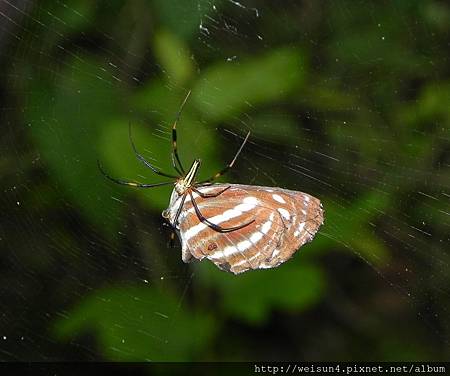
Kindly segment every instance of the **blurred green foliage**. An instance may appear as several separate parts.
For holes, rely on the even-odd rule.
[[[39,170],[45,174],[43,188],[27,196],[41,222],[56,229],[53,235],[42,238],[43,230],[29,231],[37,248],[58,249],[56,260],[45,263],[41,270],[61,282],[50,307],[37,306],[43,317],[53,310],[52,320],[39,328],[69,347],[78,341],[97,351],[93,359],[136,361],[330,359],[398,360],[443,359],[449,354],[433,333],[423,333],[423,321],[415,322],[425,300],[436,304],[436,327],[447,337],[448,298],[437,299],[432,284],[424,286],[424,275],[439,275],[439,286],[448,285],[448,275],[443,275],[449,261],[441,251],[448,218],[436,208],[433,200],[448,184],[448,131],[450,123],[450,81],[446,70],[450,8],[440,1],[397,1],[390,3],[318,2],[307,5],[293,1],[282,2],[282,16],[266,1],[242,8],[226,1],[155,1],[74,2],[60,7],[47,0],[32,10],[28,19],[40,20],[21,31],[39,44],[21,43],[28,53],[15,64],[10,74],[19,77],[10,89],[24,105],[17,117],[26,125],[26,139],[39,154]],[[136,160],[128,138],[129,123],[138,150],[164,171],[170,171],[170,128],[188,88],[193,90],[178,124],[179,148],[186,168],[198,156],[206,163],[200,174],[207,177],[221,168],[231,157],[249,128],[253,136],[230,181],[269,185],[276,184],[309,192],[323,200],[327,219],[319,235],[292,260],[276,269],[231,276],[204,262],[190,266],[181,265],[178,248],[168,252],[159,214],[168,204],[169,188],[142,190],[113,186],[97,171],[97,158],[112,176],[135,181],[164,182]],[[414,303],[398,303],[389,290],[398,283],[406,285],[404,296],[414,291]],[[380,287],[366,263],[395,281]],[[414,199],[418,191],[431,195],[431,202]],[[33,271],[37,262],[32,256],[21,256]],[[29,243],[12,242],[20,256]],[[10,157],[0,160],[0,169],[9,171]],[[28,172],[20,186],[35,178]],[[421,277],[414,280],[408,267]],[[61,213],[52,209],[64,205]],[[250,9],[258,7],[258,16]],[[7,214],[17,208],[5,208]]]
[[[111,75],[97,60],[72,60],[62,72],[57,82],[37,78],[28,89],[28,99],[31,105],[27,107],[24,116],[30,127],[31,134],[49,171],[54,175],[58,183],[64,186],[66,193],[75,204],[85,213],[87,218],[110,234],[116,230],[118,225],[118,212],[110,205],[110,201],[102,198],[106,184],[87,184],[79,182],[89,182],[97,172],[96,160],[98,156],[98,147],[91,142],[98,139],[107,124],[107,118],[113,119],[119,115],[117,109],[120,90],[113,90],[102,77]],[[94,108],[91,104],[90,94],[103,98]],[[104,210],[108,211],[110,215],[105,221]],[[92,83],[92,78],[99,78],[94,87]]]
[[[219,305],[224,313],[253,325],[265,325],[273,309],[294,312],[303,310],[314,304],[322,298],[325,288],[325,277],[323,273],[318,267],[311,263],[304,262],[300,265],[287,264],[284,268],[277,270],[270,270],[266,273],[247,273],[237,277],[230,274],[218,273],[213,265],[199,267],[199,285],[214,287],[220,295]]]
[[[257,56],[238,65],[231,65],[225,62],[219,63],[210,67],[199,79],[197,85],[194,85],[193,100],[202,110],[210,121],[221,121],[230,120],[231,116],[242,113],[250,105],[255,106],[278,101],[285,98],[296,89],[300,89],[305,68],[300,54],[292,48],[273,49],[274,50],[264,56]]]
[[[162,291],[146,286],[144,287],[131,287],[111,288],[100,290],[89,296],[70,314],[70,319],[58,321],[55,331],[58,337],[64,339],[71,338],[73,334],[89,330],[95,333],[107,357],[113,359],[123,361],[177,361],[190,358],[200,351],[204,350],[207,344],[215,334],[212,317],[204,312],[191,312],[185,307],[181,310],[179,298],[166,290]]]

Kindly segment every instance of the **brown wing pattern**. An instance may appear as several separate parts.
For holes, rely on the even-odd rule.
[[[193,257],[200,260],[207,258],[221,269],[238,274],[251,269],[270,268],[276,267],[288,259],[304,244],[311,241],[323,221],[323,211],[319,200],[305,193],[278,188],[263,187],[233,184],[231,187],[216,197],[203,198],[195,194],[195,201],[203,216],[212,222],[224,228],[232,227],[254,221],[241,229],[229,232],[218,232],[199,220],[190,198],[186,199],[179,221],[179,234],[182,245],[182,261],[188,262]],[[209,187],[200,188],[201,192],[210,194],[219,192],[229,185],[215,184]]]

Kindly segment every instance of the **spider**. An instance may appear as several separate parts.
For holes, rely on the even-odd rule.
[[[214,181],[232,168],[248,139],[250,135],[249,131],[231,161],[222,169],[209,178],[199,182],[195,179],[201,164],[201,159],[195,159],[192,164],[187,173],[186,173],[178,154],[177,143],[177,124],[181,116],[182,111],[192,91],[189,91],[183,101],[179,109],[172,127],[172,150],[171,154],[172,162],[172,166],[178,175],[174,175],[163,172],[148,161],[139,153],[134,143],[131,133],[131,122],[129,125],[129,140],[136,158],[156,174],[176,180],[149,184],[143,184],[115,178],[106,173],[98,159],[98,168],[104,176],[113,182],[117,184],[130,186],[138,188],[150,188],[169,185],[173,184],[175,192],[182,198],[172,225],[177,228],[178,221],[184,205],[187,195],[189,195],[193,205],[196,214],[200,221],[218,232],[229,232],[238,230],[251,224],[255,221],[252,220],[240,225],[231,227],[222,227],[209,221],[200,211],[193,195],[194,192],[203,198],[212,198],[218,196],[230,188],[232,186],[228,186],[218,192],[208,194],[201,192],[198,188],[212,185]],[[161,215],[166,219],[168,218],[168,213],[166,209]]]

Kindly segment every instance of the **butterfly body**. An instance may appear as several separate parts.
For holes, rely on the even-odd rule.
[[[254,269],[274,268],[287,260],[304,244],[312,240],[323,221],[323,212],[319,199],[302,192],[278,188],[233,184],[214,184],[197,188],[198,193],[194,192],[184,198],[175,188],[172,193],[169,206],[163,215],[177,231],[182,247],[182,261],[189,262],[194,258],[199,260],[208,259],[221,269],[237,274]],[[223,228],[242,227],[232,231],[218,231],[199,219],[192,201],[193,196],[197,208],[208,221]]]

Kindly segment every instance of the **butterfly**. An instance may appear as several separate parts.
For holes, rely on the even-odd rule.
[[[130,142],[137,159],[156,174],[173,180],[159,183],[143,184],[114,178],[108,175],[98,162],[99,169],[107,178],[118,184],[142,188],[149,188],[168,185],[174,185],[168,208],[161,214],[170,224],[178,235],[182,246],[182,259],[186,264],[194,259],[202,260],[207,258],[222,270],[236,274],[242,273],[249,270],[274,268],[291,258],[300,247],[313,239],[324,220],[324,212],[320,200],[306,193],[275,187],[266,187],[249,185],[213,183],[214,181],[232,168],[251,134],[249,131],[231,162],[207,180],[197,181],[197,176],[202,161],[196,158],[186,174],[178,154],[176,127],[185,104],[190,94],[190,90],[181,105],[172,127],[172,165],[178,175],[167,174],[158,169],[139,153],[131,137],[131,125],[129,129]]]

